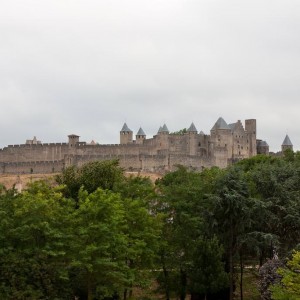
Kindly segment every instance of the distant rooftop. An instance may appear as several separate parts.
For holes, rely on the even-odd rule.
[[[187,130],[189,132],[198,132],[193,122],[192,122],[190,126]]]
[[[146,135],[142,128],[140,127],[137,133],[137,135],[142,136],[146,136]]]
[[[282,144],[282,146],[293,146],[293,145],[288,135],[287,134]]]
[[[132,132],[132,129],[131,131],[125,122],[121,130],[121,132]]]
[[[231,129],[222,117],[220,117],[212,128],[211,130],[224,129]]]

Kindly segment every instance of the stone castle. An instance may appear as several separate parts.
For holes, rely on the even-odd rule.
[[[42,143],[35,138],[31,140],[27,140],[25,144],[17,145],[10,145],[0,150],[0,166],[2,174],[56,173],[71,165],[80,166],[88,161],[119,159],[121,167],[128,171],[164,173],[175,169],[176,165],[180,164],[196,170],[217,166],[223,168],[239,160],[252,157],[260,153],[269,154],[269,145],[265,142],[256,138],[256,119],[245,120],[245,125],[239,120],[235,123],[227,124],[223,118],[219,118],[210,131],[209,135],[197,131],[193,122],[187,130],[182,130],[176,133],[170,133],[166,125],[161,126],[155,136],[148,138],[141,127],[133,140],[133,131],[125,123],[120,132],[120,144],[111,145],[105,144],[88,143],[79,141],[79,136],[73,134],[68,136],[68,143]],[[290,140],[287,135],[281,147],[292,148]]]

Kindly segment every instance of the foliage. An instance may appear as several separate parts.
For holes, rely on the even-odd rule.
[[[85,164],[81,167],[77,167],[73,166],[67,168],[59,175],[56,178],[57,183],[66,186],[65,192],[65,196],[77,199],[79,190],[83,186],[85,190],[90,193],[94,192],[97,188],[101,187],[103,189],[113,190],[115,186],[121,182],[124,178],[123,170],[119,166],[118,160],[113,160],[109,161],[98,161],[90,162]]]
[[[127,245],[126,237],[123,233],[123,226],[125,226],[124,217],[125,213],[120,196],[110,191],[105,191],[98,189],[94,192],[89,194],[81,189],[79,193],[79,207],[73,212],[72,223],[72,227],[74,231],[74,236],[72,248],[72,260],[71,265],[82,280],[87,288],[88,299],[92,299],[96,296],[101,299],[111,295],[126,285],[126,275],[127,268],[125,264],[125,256]]]
[[[139,176],[125,177],[117,161],[94,162],[78,167],[69,167],[55,179],[59,185],[54,187],[44,181],[30,184],[26,190],[19,194],[14,189],[8,190],[0,185],[0,299],[71,299],[77,296],[81,299],[134,299],[134,290],[141,289],[146,291],[153,285],[154,275],[159,278],[160,291],[164,291],[166,300],[175,297],[184,300],[189,293],[192,298],[210,298],[218,293],[221,300],[229,297],[228,287],[230,282],[232,296],[237,277],[234,273],[240,270],[240,286],[243,285],[243,269],[249,262],[262,265],[260,272],[260,289],[263,299],[270,299],[270,285],[279,282],[274,288],[274,297],[280,298],[283,293],[294,300],[291,287],[298,287],[299,253],[295,254],[286,267],[276,273],[277,266],[282,266],[278,260],[270,260],[264,265],[265,258],[272,258],[275,247],[281,257],[288,255],[299,244],[300,218],[300,153],[294,153],[292,157],[273,157],[261,155],[240,162],[226,169],[221,170],[217,168],[206,169],[199,173],[180,166],[157,181],[155,187],[150,179]],[[241,287],[240,298],[244,294]],[[279,285],[280,276],[284,277]]]
[[[229,282],[228,277],[224,270],[224,264],[222,261],[223,249],[216,237],[211,238],[213,239],[201,239],[197,242],[197,246],[195,251],[194,256],[190,270],[190,276],[191,284],[190,289],[192,294],[202,294],[206,295],[215,293],[227,287]]]
[[[211,183],[217,176],[216,169],[206,171],[202,174],[191,171],[182,166],[178,166],[177,171],[168,174],[161,179],[157,181],[160,197],[160,209],[165,213],[165,219],[163,231],[164,241],[161,245],[161,261],[163,273],[161,284],[164,288],[167,299],[173,291],[183,300],[186,296],[187,292],[198,293],[200,292],[207,293],[220,289],[224,286],[226,277],[221,259],[221,255],[220,248],[212,249],[218,245],[217,240],[208,238],[208,233],[206,225],[204,222],[204,216],[207,209],[207,203],[206,194],[213,185]],[[207,276],[203,276],[204,269],[205,271]],[[213,261],[213,266],[208,264]]]
[[[272,289],[272,298],[276,300],[296,300],[300,298],[300,252],[295,251],[292,256],[292,259],[287,262],[287,266],[284,268],[278,268],[277,272],[282,278],[280,284],[275,285]]]
[[[185,128],[184,128],[180,130],[175,132],[172,132],[169,134],[174,135],[183,135],[187,133],[187,129]]]
[[[68,220],[65,216],[72,208],[71,203],[62,197],[60,192],[48,186],[43,182],[38,182],[31,185],[28,190],[21,194],[16,196],[10,193],[1,197],[0,204],[1,223],[0,224],[1,239],[0,260],[0,279],[1,283],[0,294],[2,299],[58,299],[70,296],[70,291],[68,283],[68,273],[66,267],[67,257],[66,250],[70,245],[70,236],[68,230]]]

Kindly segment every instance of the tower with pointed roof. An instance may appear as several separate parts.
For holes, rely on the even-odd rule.
[[[197,135],[198,132],[193,122],[192,122],[190,126],[187,130],[188,138],[188,143],[189,155],[196,155],[197,151],[198,136]]]
[[[169,133],[168,127],[166,125],[165,123],[162,127],[161,126],[158,133],[162,135],[168,135]]]
[[[170,133],[166,124],[159,128],[158,133],[151,138],[147,138],[142,128],[138,129],[134,141],[133,132],[125,122],[120,132],[120,145],[104,145],[93,143],[79,142],[79,136],[72,134],[68,136],[69,140],[65,143],[38,143],[35,139],[23,145],[10,145],[0,150],[0,170],[4,173],[35,173],[40,172],[51,173],[69,166],[79,166],[91,160],[106,160],[116,158],[120,159],[120,166],[126,170],[153,172],[163,173],[175,169],[179,164],[198,171],[215,166],[223,168],[239,160],[251,157],[258,153],[268,153],[268,144],[264,141],[256,140],[256,120],[250,119],[245,121],[245,127],[240,120],[233,123],[227,123],[223,118],[219,118],[215,123],[209,134],[198,133],[194,122],[186,129]],[[294,148],[287,135],[282,145],[282,150]]]
[[[132,143],[133,139],[133,134],[132,129],[131,131],[125,122],[120,132],[120,144],[128,144]]]
[[[136,135],[136,144],[143,144],[143,142],[146,138],[146,135],[142,128],[140,127]]]
[[[292,150],[293,152],[293,145],[288,135],[286,135],[284,140],[281,146],[281,148],[282,152],[283,152],[288,149]]]
[[[209,151],[211,155],[212,164],[217,166],[224,167],[228,164],[228,158],[231,158],[232,154],[232,136],[231,129],[224,119],[221,116],[216,122],[212,128],[211,131],[210,144]]]

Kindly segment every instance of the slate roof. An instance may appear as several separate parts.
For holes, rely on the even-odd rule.
[[[290,139],[288,135],[287,134],[282,144],[282,146],[293,146],[293,144],[292,144]]]
[[[203,131],[200,131],[199,135],[200,134],[201,135],[205,135]]]
[[[187,130],[187,132],[198,132],[193,122],[192,122],[190,126]]]
[[[140,127],[137,133],[137,135],[142,136],[146,136],[146,135],[142,128]]]
[[[124,123],[123,128],[122,126],[121,132],[131,132],[133,131],[129,129],[126,123]]]
[[[160,133],[162,130],[162,126],[160,126],[157,133]]]
[[[164,127],[162,127],[160,132],[169,132],[168,128],[167,127],[165,123],[163,126]]]
[[[264,140],[258,142],[258,146],[263,147],[268,147],[269,146],[266,141],[262,141]]]
[[[221,117],[220,117],[212,128],[211,130],[224,129],[231,129],[227,124],[223,118]]]
[[[230,123],[232,124],[228,124],[228,127],[232,130],[233,130],[236,124],[237,123]]]

